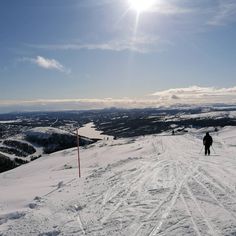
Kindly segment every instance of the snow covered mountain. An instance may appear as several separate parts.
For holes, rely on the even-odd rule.
[[[180,235],[236,235],[236,127],[226,127],[218,132],[212,133],[214,142],[211,156],[204,156],[202,149],[202,137],[207,129],[195,130],[190,130],[187,134],[170,136],[162,134],[115,140],[103,140],[81,149],[82,178],[78,179],[77,149],[73,148],[48,155],[13,170],[0,174],[0,236],[25,235],[51,236],[60,235],[155,235],[169,236]]]
[[[25,164],[40,157],[43,153],[49,154],[57,151],[66,149],[71,148],[77,146],[77,138],[75,134],[57,128],[49,127],[37,127],[35,128],[29,129],[21,133],[11,137],[4,140],[0,144],[0,172],[12,169],[22,164]],[[80,145],[82,146],[94,143],[95,140],[80,136]]]

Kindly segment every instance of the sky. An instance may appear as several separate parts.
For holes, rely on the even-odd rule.
[[[155,107],[172,104],[219,103],[236,103],[236,0],[230,0],[98,0],[42,0],[38,1],[26,0],[0,0],[0,7],[0,112],[19,110],[82,109],[101,108],[113,106],[122,107]],[[148,1],[149,6],[145,5]]]

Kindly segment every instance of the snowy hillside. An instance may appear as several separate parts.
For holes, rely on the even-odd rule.
[[[65,131],[61,129],[50,127],[36,127],[28,130],[4,140],[0,144],[0,173],[10,169],[12,169],[22,164],[25,164],[40,157],[44,153],[49,154],[58,151],[70,148],[77,146],[77,139],[76,134]],[[80,145],[82,146],[94,143],[97,140],[94,140],[81,136],[80,141]]]
[[[203,155],[201,138],[206,130],[189,130],[189,134],[173,136],[154,135],[125,139],[100,141],[81,150],[82,179],[78,179],[77,158],[77,150],[73,148],[45,156],[19,168],[0,174],[0,236],[25,235],[51,236],[60,235],[136,235],[145,236],[160,235],[164,236],[187,235],[236,235],[236,127],[226,127],[213,135],[214,143],[211,157],[207,157]]]

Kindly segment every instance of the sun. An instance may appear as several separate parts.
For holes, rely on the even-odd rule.
[[[129,0],[129,2],[131,9],[133,9],[137,11],[139,13],[145,11],[149,11],[147,10],[151,9],[154,4],[154,1],[156,0]]]

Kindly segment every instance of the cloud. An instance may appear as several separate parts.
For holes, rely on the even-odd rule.
[[[220,26],[228,24],[236,21],[236,0],[205,0],[191,1],[189,0],[185,1],[177,0],[172,1],[157,1],[153,8],[148,11],[154,12],[160,15],[165,15],[169,16],[174,15],[184,15],[183,22],[187,22],[185,16],[189,17],[189,19],[193,20],[197,23],[203,26],[207,24],[211,26]]]
[[[219,103],[223,104],[234,105],[236,102],[236,87],[228,88],[200,87],[196,86],[192,86],[185,88],[178,88],[161,91],[155,93],[147,96],[143,98],[127,98],[115,99],[111,98],[97,99],[51,99],[29,100],[22,101],[14,100],[7,101],[1,100],[0,103],[0,112],[19,111],[43,111],[47,110],[51,111],[60,110],[76,110],[99,109],[107,108],[111,107],[124,108],[155,108],[163,106],[165,107],[177,105],[207,105]]]
[[[124,98],[119,99],[107,98],[102,99],[47,99],[33,100],[17,101],[13,100],[9,101],[0,101],[0,109],[5,107],[14,107],[15,109],[26,110],[63,110],[82,109],[80,110],[87,109],[99,109],[112,107],[125,108],[134,108],[141,107],[139,108],[152,107],[156,107],[157,103],[157,100],[136,99]]]
[[[23,58],[22,61],[28,61],[42,68],[52,70],[56,70],[61,72],[70,73],[70,70],[65,68],[60,62],[54,59],[50,59],[40,56],[35,57],[37,58]]]
[[[213,16],[208,22],[209,25],[219,26],[224,25],[230,22],[235,21],[236,21],[236,4],[235,0],[222,0],[218,3],[220,4],[212,11],[214,12]]]
[[[178,0],[171,0],[169,1],[157,1],[153,8],[148,11],[154,12],[160,15],[164,15],[169,16],[176,15],[183,16],[183,18],[179,17],[178,20],[182,19],[185,25],[187,18],[189,22],[196,23],[203,27],[207,25],[214,26],[220,26],[228,24],[236,21],[236,0],[202,0],[194,1],[188,0],[184,1]]]
[[[187,1],[184,2],[179,0],[174,1],[157,1],[155,7],[151,10],[160,14],[168,15],[185,14],[191,14],[191,17],[195,16],[199,17],[200,21],[206,17],[208,25],[220,26],[236,20],[236,0],[200,0],[195,2]]]
[[[154,12],[159,14],[168,15],[176,15],[192,13],[195,10],[190,8],[189,8],[178,5],[178,3],[173,3],[165,1],[157,1],[151,9],[149,9],[150,12]]]
[[[34,48],[50,50],[80,50],[84,49],[89,50],[95,50],[114,51],[118,52],[123,51],[134,51],[140,53],[146,53],[152,51],[156,51],[161,50],[161,47],[157,47],[164,44],[170,44],[170,42],[162,40],[157,36],[145,35],[141,35],[143,36],[132,37],[134,38],[121,39],[109,40],[104,42],[88,43],[75,43],[69,44],[53,44],[31,45],[27,45]]]
[[[154,97],[163,101],[166,101],[166,103],[175,103],[175,101],[172,101],[178,99],[178,103],[187,104],[197,104],[218,103],[235,103],[236,101],[236,87],[228,88],[203,87],[195,86],[190,86],[192,87],[182,88],[178,88],[161,91],[155,92],[149,96]]]
[[[36,59],[32,59],[33,62],[39,66],[46,69],[55,69],[61,71],[65,70],[64,69],[64,66],[54,59],[49,59],[39,56],[38,55]]]

